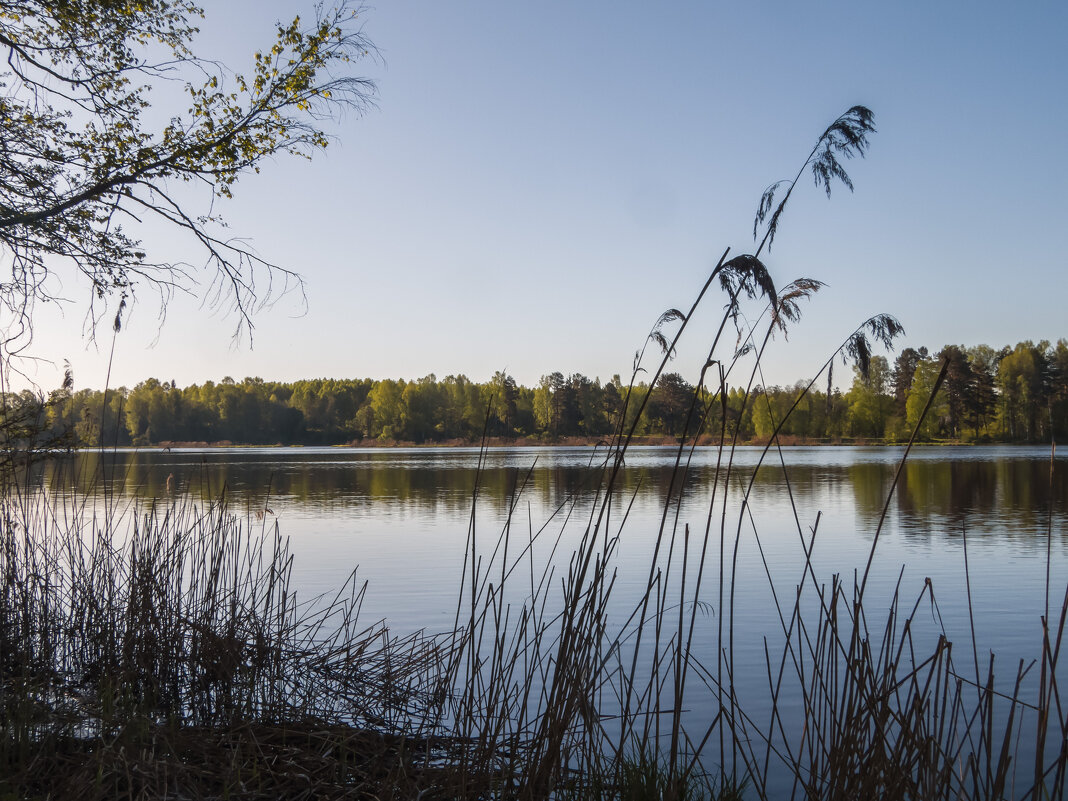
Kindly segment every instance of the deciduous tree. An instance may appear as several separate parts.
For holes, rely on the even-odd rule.
[[[278,24],[274,43],[253,54],[248,68],[235,73],[193,50],[201,8],[185,0],[0,0],[0,45],[5,55],[0,74],[0,262],[10,275],[0,282],[2,356],[24,351],[32,339],[34,304],[54,300],[49,277],[60,270],[79,272],[91,286],[92,319],[97,321],[111,298],[122,308],[137,287],[152,286],[164,304],[176,287],[193,288],[197,279],[173,252],[153,253],[141,240],[140,223],[153,220],[192,240],[209,265],[208,296],[236,310],[239,328],[270,294],[299,284],[299,277],[261,258],[222,229],[216,202],[231,195],[240,177],[259,170],[264,161],[283,154],[309,156],[328,145],[324,122],[343,108],[364,109],[372,98],[373,84],[352,74],[351,62],[371,51],[352,7],[318,8],[311,19]],[[199,199],[183,183],[204,190]]]
[[[940,369],[940,362],[931,358],[921,358],[917,364],[911,385],[907,392],[906,401],[907,424],[910,430],[916,429],[920,439],[930,439],[943,434],[949,418],[949,409],[945,389],[940,387],[938,394],[933,398],[925,416],[921,416],[933,392]]]
[[[891,409],[892,399],[887,393],[890,376],[889,364],[884,356],[872,356],[867,375],[856,369],[854,381],[846,397],[851,433],[858,436],[871,437],[880,437],[884,436]]]

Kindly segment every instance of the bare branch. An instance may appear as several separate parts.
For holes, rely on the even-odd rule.
[[[344,1],[333,9],[316,8],[312,19],[277,25],[275,43],[254,55],[252,70],[247,76],[195,55],[191,47],[201,9],[187,0],[146,0],[137,4],[0,0],[0,49],[6,50],[5,94],[0,99],[0,262],[11,276],[0,284],[0,302],[9,314],[0,324],[4,337],[29,344],[35,302],[56,300],[47,289],[50,273],[64,263],[89,280],[95,300],[132,297],[140,283],[166,289],[159,299],[164,306],[174,287],[188,291],[197,285],[194,275],[179,262],[150,259],[136,232],[148,212],[187,236],[203,252],[210,278],[201,284],[217,307],[229,303],[239,319],[238,330],[251,329],[251,315],[275,296],[303,286],[298,275],[258,256],[244,241],[221,234],[224,227],[214,208],[215,198],[229,198],[240,177],[259,170],[264,160],[285,153],[309,158],[329,144],[322,125],[347,108],[362,112],[373,104],[375,86],[369,79],[352,74],[352,64],[376,52],[363,34],[357,8]],[[186,99],[162,128],[147,123],[148,92],[158,80],[184,81]],[[174,183],[200,182],[210,191],[206,215],[171,190]]]

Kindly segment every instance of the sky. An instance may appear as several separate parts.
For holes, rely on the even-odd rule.
[[[132,386],[149,377],[189,384],[252,376],[285,381],[318,377],[418,378],[462,373],[482,382],[501,369],[530,387],[549,371],[626,378],[651,326],[666,308],[688,308],[720,255],[753,252],[753,215],[765,186],[795,173],[827,124],[856,103],[873,109],[877,128],[867,158],[846,164],[856,191],[836,186],[830,200],[805,176],[797,187],[766,263],[778,285],[803,275],[826,283],[787,338],[777,337],[764,360],[764,383],[785,385],[813,375],[857,325],[875,313],[893,313],[906,328],[898,346],[993,345],[1068,337],[1068,265],[1061,242],[1068,215],[1068,3],[541,2],[536,4],[386,0],[364,9],[359,18],[379,52],[353,66],[378,84],[374,108],[331,122],[332,145],[312,162],[280,157],[237,184],[234,199],[220,207],[231,229],[265,257],[304,276],[307,297],[283,296],[255,315],[253,337],[233,340],[236,319],[194,296],[173,297],[163,319],[153,293],[142,292],[115,340],[106,324],[95,341],[85,336],[89,291],[74,275],[56,275],[58,291],[70,302],[40,309],[28,379],[46,390],[57,385],[66,359],[79,387]],[[197,51],[247,72],[253,50],[270,47],[275,22],[310,10],[307,2],[207,0]],[[710,295],[671,368],[695,380],[724,298]],[[186,253],[167,231],[148,231],[144,243],[157,258]]]

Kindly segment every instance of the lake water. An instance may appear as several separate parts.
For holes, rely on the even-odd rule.
[[[913,449],[888,507],[886,501],[903,452],[902,448],[796,447],[770,454],[754,474],[762,448],[738,448],[724,491],[725,466],[717,449],[695,449],[680,481],[674,479],[675,449],[635,447],[628,452],[618,494],[631,508],[622,527],[620,502],[606,529],[619,537],[613,613],[621,626],[646,586],[656,537],[667,507],[668,531],[677,516],[679,537],[689,524],[693,554],[711,518],[707,574],[718,576],[721,530],[728,565],[737,544],[735,661],[747,669],[736,683],[757,700],[768,691],[763,642],[782,633],[771,590],[788,604],[802,575],[803,542],[814,536],[812,560],[819,582],[840,574],[848,585],[865,566],[885,507],[886,513],[866,594],[866,609],[887,609],[898,578],[909,607],[930,577],[937,603],[916,616],[933,632],[942,631],[972,654],[964,566],[966,544],[978,655],[996,652],[1010,674],[1020,658],[1036,658],[1050,574],[1050,605],[1059,613],[1068,577],[1068,459],[1043,447],[946,447]],[[562,565],[597,507],[602,450],[590,448],[505,448],[482,455],[474,448],[366,449],[290,448],[127,451],[104,455],[88,454],[44,476],[51,489],[70,496],[100,494],[102,472],[110,493],[122,503],[164,501],[186,493],[199,503],[226,493],[232,507],[256,527],[278,526],[291,540],[298,590],[311,596],[338,586],[354,567],[368,583],[364,620],[386,619],[395,631],[447,631],[453,626],[473,507],[480,552],[486,557],[507,524],[512,542],[525,544],[539,532],[534,560],[550,559],[551,542],[562,539],[556,558]],[[694,652],[709,664],[716,662],[716,622],[722,606],[717,579],[706,578]],[[666,570],[665,546],[656,560]]]

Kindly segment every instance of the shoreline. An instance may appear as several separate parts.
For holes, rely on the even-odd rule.
[[[585,437],[572,436],[553,439],[541,439],[533,437],[491,437],[481,440],[452,439],[420,442],[390,439],[386,440],[375,439],[353,440],[342,443],[280,443],[258,444],[235,442],[230,440],[212,441],[169,441],[139,446],[119,446],[124,449],[168,451],[174,449],[195,449],[256,448],[267,449],[290,448],[363,448],[386,449],[484,447],[491,448],[516,448],[537,447],[542,448],[609,447],[613,440],[602,437]],[[904,447],[908,442],[868,438],[804,438],[791,436],[779,438],[779,445],[785,448],[802,447]],[[1030,446],[1048,444],[990,441],[936,440],[912,443],[914,447],[932,447],[1002,445]],[[627,447],[678,447],[681,443],[677,437],[653,436],[634,436]],[[717,438],[702,435],[696,442],[696,447],[732,446],[729,441],[723,443]],[[768,444],[768,439],[750,439],[733,444],[744,447],[762,447]],[[97,450],[93,447],[78,450]],[[687,445],[693,445],[693,441],[687,440]]]

